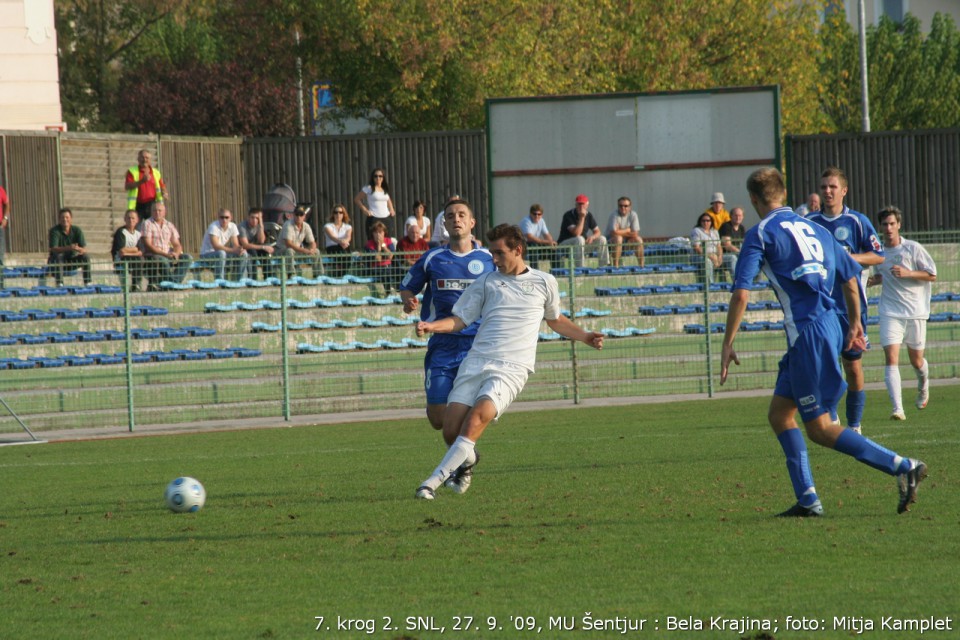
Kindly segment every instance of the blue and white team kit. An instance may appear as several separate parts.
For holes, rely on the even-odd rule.
[[[422,321],[433,321],[450,317],[454,305],[464,290],[481,275],[495,270],[492,255],[484,248],[475,248],[464,254],[454,252],[447,246],[441,246],[424,253],[403,278],[400,289],[416,294],[423,291],[420,316]],[[425,387],[428,404],[445,404],[461,362],[470,348],[479,327],[479,321],[471,324],[458,333],[432,334],[429,340],[427,353],[424,361],[425,375]]]
[[[771,212],[759,223],[746,232],[736,268],[734,289],[749,289],[761,270],[770,282],[783,310],[788,349],[781,362],[774,394],[794,399],[803,420],[808,421],[828,411],[832,414],[847,387],[837,360],[845,335],[838,320],[834,290],[842,292],[841,283],[860,275],[862,269],[826,228],[797,215],[788,207],[781,207]]]
[[[869,219],[863,214],[844,206],[840,215],[830,218],[821,211],[811,213],[805,218],[826,228],[847,252],[853,254],[872,252],[880,256],[884,255],[883,245],[875,229]],[[861,314],[861,323],[864,329],[865,339],[867,330],[867,300],[866,289],[867,269],[862,269],[857,279],[859,287]],[[834,290],[833,295],[844,335],[849,328],[846,312],[846,303],[839,287]],[[859,359],[863,353],[858,348],[842,352],[845,359],[852,360]]]

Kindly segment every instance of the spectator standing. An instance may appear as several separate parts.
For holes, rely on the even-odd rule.
[[[276,246],[268,244],[263,221],[263,210],[258,207],[253,207],[248,210],[247,218],[238,225],[239,243],[247,253],[248,257],[246,275],[256,280],[258,265],[262,273],[264,279],[272,277],[274,273],[272,261]]]
[[[640,227],[638,213],[632,209],[632,203],[630,199],[624,196],[618,199],[618,209],[611,214],[607,225],[606,234],[609,244],[613,245],[612,250],[612,261],[614,267],[619,267],[622,250],[624,244],[634,245],[639,266],[643,267],[645,263],[643,241],[640,235]]]
[[[731,282],[735,273],[738,256],[745,236],[746,229],[743,224],[744,214],[743,209],[735,206],[730,212],[730,220],[722,225],[719,230],[722,252],[722,263],[725,270],[730,273]]]
[[[78,268],[82,271],[83,283],[88,286],[91,282],[91,267],[89,257],[86,253],[86,244],[84,235],[81,228],[72,224],[72,211],[68,208],[61,208],[58,213],[58,224],[49,230],[48,239],[49,254],[48,259],[49,270],[53,272],[57,287],[63,285],[63,270]]]
[[[292,278],[303,264],[310,264],[314,278],[323,274],[323,268],[316,240],[310,225],[305,223],[307,211],[304,207],[298,206],[294,211],[293,218],[284,223],[278,244],[281,248],[280,253],[284,260],[287,278]]]
[[[783,205],[786,191],[782,175],[774,168],[753,171],[746,183],[750,199],[762,221],[746,233],[729,306],[721,357],[720,382],[725,383],[730,363],[740,364],[733,345],[748,304],[752,282],[762,269],[783,307],[788,349],[781,361],[767,417],[783,450],[797,502],[779,517],[820,517],[824,512],[812,477],[806,443],[796,421],[798,410],[809,439],[823,447],[837,451],[896,478],[899,490],[898,514],[908,510],[916,498],[918,484],[928,475],[925,463],[898,455],[836,421],[836,408],[845,387],[837,360],[841,346],[864,341],[863,328],[860,324],[858,281],[861,268],[831,236],[827,230],[794,214],[790,208]],[[832,292],[840,288],[847,302],[849,329],[844,337],[834,309]]]
[[[406,237],[406,228],[411,225],[415,225],[418,230],[418,237],[428,241],[431,237],[431,222],[429,218],[424,215],[425,211],[425,205],[423,201],[419,200],[414,200],[412,207],[412,215],[407,218],[405,222],[403,235]]]
[[[416,225],[412,224],[407,225],[407,234],[398,241],[397,249],[402,255],[403,262],[407,268],[413,266],[418,260],[429,248],[428,242],[421,236],[420,231]]]
[[[162,178],[161,172],[153,166],[153,157],[152,152],[146,149],[141,149],[138,154],[137,160],[138,164],[129,168],[125,178],[125,188],[127,192],[127,208],[136,210],[140,218],[145,221],[151,216],[151,205],[155,202],[163,202],[167,197],[166,186]]]
[[[698,219],[698,224],[691,230],[690,237],[691,247],[698,256],[698,281],[707,282],[713,280],[713,272],[722,265],[722,251],[719,233],[713,226],[713,217],[703,212]]]
[[[350,260],[350,252],[353,230],[350,224],[350,217],[344,205],[336,203],[331,210],[328,221],[323,228],[326,254],[333,256],[330,275],[339,278],[345,274]]]
[[[919,411],[927,406],[929,398],[929,366],[924,356],[927,320],[930,314],[932,282],[936,281],[937,273],[935,262],[923,246],[900,235],[903,214],[896,206],[887,206],[877,214],[877,220],[884,238],[884,262],[875,268],[875,274],[868,279],[868,286],[883,284],[878,310],[880,319],[879,334],[885,357],[885,384],[893,406],[891,420],[906,420],[903,408],[899,356],[901,342],[906,344],[910,361],[916,375],[918,392],[915,405]]]
[[[10,213],[10,208],[9,199],[4,187],[0,186],[0,290],[4,287],[3,273],[6,243],[6,229],[8,228]]]
[[[151,206],[151,217],[142,223],[141,228],[148,279],[148,291],[158,291],[161,282],[168,281],[179,283],[183,282],[193,262],[192,256],[183,251],[179,233],[174,224],[167,219],[167,208],[164,202],[154,202]]]
[[[855,347],[841,351],[841,358],[848,387],[846,399],[846,415],[848,427],[860,430],[865,405],[864,376],[861,358],[864,351],[869,348],[869,340],[866,336],[867,318],[867,300],[865,286],[868,267],[880,265],[884,259],[883,246],[870,220],[863,214],[848,208],[843,202],[848,190],[848,182],[845,173],[837,167],[829,167],[822,173],[820,182],[821,210],[810,214],[805,218],[825,227],[861,267],[862,271],[857,279],[859,290],[859,306],[866,344],[863,349]],[[845,300],[840,289],[834,289],[833,296],[842,327],[846,331],[847,316]]]
[[[711,217],[713,224],[713,229],[718,230],[726,222],[730,220],[730,214],[725,208],[725,200],[723,192],[715,192],[712,196],[711,205],[703,212]]]
[[[124,225],[116,230],[113,235],[111,253],[114,260],[114,266],[123,287],[130,287],[130,291],[140,291],[140,280],[143,274],[143,266],[142,235],[139,229],[139,217],[135,209],[128,209],[124,215]],[[126,274],[129,274],[129,285],[126,279]]]
[[[389,192],[389,187],[383,169],[378,168],[371,171],[370,183],[362,188],[355,197],[354,202],[366,217],[366,231],[369,238],[373,224],[379,221],[384,224],[389,237],[396,235],[394,222],[396,214]]]
[[[795,213],[801,217],[805,217],[812,213],[819,211],[821,207],[821,201],[818,193],[814,192],[809,194],[805,203],[796,208]]]
[[[578,194],[575,200],[575,207],[563,214],[558,244],[562,246],[574,246],[574,261],[576,267],[582,267],[586,245],[596,245],[596,252],[599,258],[599,266],[603,267],[609,264],[609,258],[606,238],[601,231],[589,209],[589,200],[585,194]]]
[[[519,227],[523,233],[528,250],[528,260],[531,264],[535,264],[540,260],[546,259],[553,260],[556,253],[553,249],[558,245],[549,231],[544,218],[544,212],[541,204],[535,203],[530,206],[529,213],[519,223]]]
[[[228,278],[232,281],[239,280],[247,266],[247,254],[239,240],[239,230],[237,226],[232,220],[232,212],[226,208],[218,210],[218,218],[209,225],[201,243],[200,259],[205,263],[213,267],[215,279],[223,280]]]

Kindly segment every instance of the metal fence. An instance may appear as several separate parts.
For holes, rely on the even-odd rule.
[[[68,274],[61,287],[38,288],[43,265],[22,264],[8,270],[0,304],[0,398],[34,431],[116,425],[135,430],[141,425],[250,418],[304,416],[334,412],[423,407],[423,340],[415,337],[414,317],[403,314],[399,299],[356,260],[342,279],[319,277],[307,269],[293,279],[214,282],[208,270],[193,271],[194,280],[151,293],[130,290],[109,263],[95,263],[93,283],[85,287],[79,274]],[[683,393],[714,395],[733,390],[771,389],[785,344],[781,313],[771,290],[758,284],[737,343],[741,362],[724,388],[717,385],[720,345],[729,294],[727,281],[698,283],[698,264],[691,255],[673,247],[649,245],[645,268],[640,269],[634,256],[624,257],[619,268],[599,268],[591,257],[582,269],[572,269],[562,256],[547,255],[536,266],[554,271],[562,291],[564,308],[582,326],[607,333],[606,347],[600,352],[560,339],[544,326],[536,371],[518,400],[580,400],[588,398],[655,396]],[[937,260],[938,272],[927,349],[932,378],[960,378],[960,234],[919,237]],[[864,358],[867,381],[883,380],[883,351],[874,347]],[[20,425],[0,408],[0,434],[20,434]]]
[[[786,137],[786,156],[789,185],[789,202],[799,204],[805,201],[808,193],[818,190],[820,176],[826,167],[834,165],[844,170],[849,180],[849,190],[846,201],[849,206],[870,216],[889,204],[897,205],[904,213],[904,232],[960,229],[960,129],[883,132],[863,134],[848,134]]]

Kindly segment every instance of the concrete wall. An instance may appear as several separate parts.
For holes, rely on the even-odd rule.
[[[59,91],[57,50],[53,0],[0,0],[0,130],[38,130],[63,126]]]

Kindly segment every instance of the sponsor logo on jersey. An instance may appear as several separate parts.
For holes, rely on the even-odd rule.
[[[808,395],[799,399],[799,403],[803,406],[807,406],[816,403],[816,397],[812,395]]]
[[[482,261],[478,260],[471,260],[468,264],[468,270],[471,274],[478,275],[484,272],[484,265]]]
[[[471,279],[438,279],[436,282],[436,286],[437,290],[458,291],[463,291],[475,280]]]
[[[882,245],[880,241],[876,235],[871,235],[870,240],[871,248],[876,252],[882,252]]]

